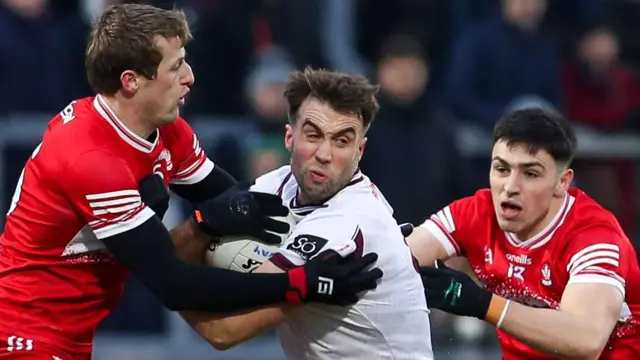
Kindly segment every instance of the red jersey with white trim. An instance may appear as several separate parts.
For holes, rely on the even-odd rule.
[[[473,196],[455,201],[434,215],[423,224],[441,243],[450,255],[466,256],[477,277],[494,293],[529,306],[558,309],[566,285],[573,283],[600,283],[615,286],[623,295],[625,300],[619,320],[600,359],[615,360],[638,358],[640,351],[640,270],[635,250],[613,215],[579,189],[570,188],[561,209],[549,225],[537,235],[521,243],[513,234],[502,231],[497,223],[490,190],[480,190]],[[552,359],[536,351],[502,331],[497,331],[505,359]]]
[[[5,229],[0,242],[0,337],[29,339],[34,347],[40,342],[89,353],[96,327],[118,304],[128,272],[109,255],[100,239],[123,233],[138,226],[155,214],[141,200],[138,187],[140,180],[153,172],[161,175],[167,183],[187,184],[199,182],[210,173],[214,165],[206,156],[190,126],[181,118],[155,132],[152,143],[130,132],[111,110],[101,96],[75,100],[51,121],[41,143],[32,154],[21,175],[7,216]],[[4,349],[7,339],[0,339],[0,354]]]

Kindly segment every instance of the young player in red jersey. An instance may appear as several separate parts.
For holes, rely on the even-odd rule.
[[[54,118],[20,176],[0,242],[0,359],[90,359],[95,328],[118,304],[126,277],[132,272],[171,310],[224,312],[286,302],[314,301],[338,305],[369,286],[349,277],[375,260],[375,255],[364,259],[342,261],[336,252],[328,252],[314,261],[283,274],[245,274],[187,264],[178,259],[178,253],[203,251],[213,236],[240,234],[251,235],[272,243],[280,238],[268,232],[287,233],[289,224],[274,221],[270,216],[284,216],[289,212],[278,196],[249,192],[207,158],[191,128],[179,115],[179,108],[195,78],[185,59],[184,46],[191,36],[183,13],[141,5],[119,5],[108,8],[95,25],[86,52],[87,76],[97,96],[74,101]],[[197,210],[198,223],[191,219],[170,234],[154,211],[141,200],[142,185],[161,178],[161,187],[168,186],[177,194],[193,203]],[[333,292],[323,292],[318,286],[321,277],[333,282]]]
[[[480,190],[475,195],[455,201],[430,217],[406,239],[420,265],[431,266],[438,260],[436,268],[421,268],[429,307],[436,308],[458,315],[479,317],[496,326],[504,359],[599,359],[622,360],[640,358],[640,271],[635,250],[613,215],[580,190],[570,187],[575,174],[569,167],[575,153],[576,137],[568,122],[559,115],[539,109],[524,109],[507,114],[495,125],[489,189]],[[483,287],[478,286],[467,274],[446,267],[442,261],[453,256],[465,257]]]

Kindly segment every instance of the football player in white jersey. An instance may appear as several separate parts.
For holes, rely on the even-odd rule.
[[[429,315],[421,279],[415,269],[411,253],[392,214],[392,209],[377,188],[358,168],[367,141],[365,134],[378,109],[375,97],[378,88],[363,77],[307,68],[304,72],[292,73],[284,94],[289,106],[290,124],[286,125],[285,146],[291,153],[291,164],[256,179],[255,190],[281,195],[297,218],[299,224],[277,254],[258,268],[255,272],[276,273],[305,263],[324,250],[332,249],[341,254],[349,253],[356,257],[372,252],[378,253],[377,265],[384,273],[375,290],[364,292],[357,304],[346,307],[315,305],[282,305],[224,317],[211,315],[206,318],[185,316],[194,328],[217,349],[226,349],[275,327],[287,359],[302,359],[433,359],[430,332]],[[334,291],[332,282],[318,284],[328,292]]]

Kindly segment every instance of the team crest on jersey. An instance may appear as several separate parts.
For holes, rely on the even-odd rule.
[[[551,270],[548,264],[546,262],[541,269],[541,274],[542,276],[541,281],[542,285],[547,286],[547,287],[552,285],[551,274]]]
[[[154,163],[153,170],[154,174],[158,174],[164,178],[165,176],[163,171],[163,167],[168,172],[172,171],[173,166],[171,156],[171,152],[165,148],[161,152],[156,159]]]

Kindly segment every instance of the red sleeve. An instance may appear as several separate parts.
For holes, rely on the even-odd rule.
[[[475,235],[477,236],[483,224],[490,222],[493,215],[493,210],[489,201],[482,190],[477,192],[474,196],[463,198],[455,201],[434,214],[421,225],[437,238],[446,250],[449,256],[459,255],[465,255]]]
[[[568,277],[567,284],[576,283],[600,283],[609,284],[619,289],[625,296],[626,279],[631,265],[636,257],[629,239],[612,228],[600,226],[586,229],[574,236],[570,241],[564,257],[564,262]]]
[[[140,225],[153,216],[154,212],[143,203],[134,176],[125,162],[106,151],[98,150],[93,150],[80,155],[65,173],[65,180],[62,185],[64,193],[68,198],[74,209],[88,224],[98,239],[109,237],[132,229]]]
[[[205,152],[201,147],[198,138],[190,126],[183,118],[179,118],[168,130],[163,136],[163,140],[167,142],[167,147],[171,152],[173,160],[172,160],[176,167],[173,171],[172,184],[183,185],[195,184],[203,179],[212,171],[214,164],[207,156]]]

